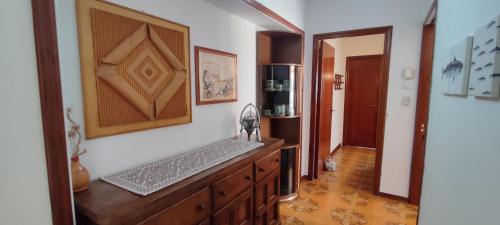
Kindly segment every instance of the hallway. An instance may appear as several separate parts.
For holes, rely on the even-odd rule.
[[[416,225],[417,208],[404,202],[376,196],[372,193],[375,159],[375,152],[370,150],[361,149],[349,147],[343,147],[335,153],[334,157],[337,164],[337,169],[333,172],[323,172],[317,180],[311,182],[305,180],[301,183],[299,199],[289,202],[280,204],[281,216],[282,225],[329,225],[333,224],[346,225]]]

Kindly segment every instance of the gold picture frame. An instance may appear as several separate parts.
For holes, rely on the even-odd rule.
[[[114,4],[97,0],[78,0],[77,5],[82,85],[84,102],[86,137],[93,138],[180,124],[192,122],[191,105],[190,70],[189,39],[189,27]]]
[[[213,49],[197,46],[195,46],[195,73],[196,95],[196,104],[198,105],[213,104],[237,101],[237,56],[236,54]]]

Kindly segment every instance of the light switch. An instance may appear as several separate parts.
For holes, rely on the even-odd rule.
[[[414,77],[414,70],[411,68],[405,68],[403,71],[403,79],[408,80],[412,80]]]
[[[402,100],[402,104],[405,106],[409,106],[411,103],[411,97],[409,96],[404,96]]]

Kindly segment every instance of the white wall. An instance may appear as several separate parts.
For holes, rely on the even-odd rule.
[[[0,57],[0,110],[0,225],[48,225],[52,224],[45,157],[37,74],[37,69],[30,0],[5,1],[0,9]]]
[[[305,15],[304,17],[305,12],[304,8],[307,0],[258,0],[258,2],[264,5],[292,23],[302,29],[304,29],[305,25]]]
[[[441,71],[447,59],[448,49],[454,44],[473,34],[476,28],[484,24],[489,20],[500,13],[500,0],[478,0],[474,1],[460,0],[439,0],[438,11],[436,42],[430,108],[430,118],[429,122],[424,175],[419,224],[424,225],[449,224],[460,225],[478,224],[485,225],[499,225],[500,179],[500,140],[499,136],[500,126],[500,101],[494,101],[482,100],[471,97],[464,98],[444,96],[441,89]]]
[[[382,26],[394,26],[393,31],[387,113],[381,183],[380,191],[404,197],[408,196],[408,187],[409,183],[415,107],[416,88],[409,90],[403,90],[401,74],[403,69],[407,67],[414,68],[418,73],[420,50],[421,34],[423,21],[430,6],[430,0],[419,1],[407,0],[369,0],[363,1],[341,0],[317,0],[306,3],[306,24],[305,73],[304,120],[303,126],[306,133],[309,129],[310,115],[309,116],[310,101],[312,46],[312,34]],[[309,147],[309,135],[303,135],[303,164],[304,174],[306,173]],[[412,101],[410,106],[403,106],[401,102],[403,96],[411,96]]]
[[[179,152],[184,151],[236,135],[238,129],[237,124],[240,111],[249,102],[255,103],[256,77],[256,52],[255,25],[228,13],[205,1],[160,0],[137,1],[133,0],[116,0],[112,2],[190,26],[191,68],[193,117],[193,123],[189,124],[143,131],[84,141],[81,146],[88,149],[88,153],[81,157],[83,164],[89,169],[92,179],[110,173],[134,166]],[[194,45],[217,49],[238,54],[238,102],[200,106],[195,106],[194,59]],[[58,33],[64,102],[65,107],[73,107],[75,111],[74,116],[77,122],[83,125],[82,90],[80,80],[80,68],[74,0],[56,0],[57,11]]]
[[[384,34],[377,34],[375,35],[369,35],[354,37],[340,38],[327,40],[328,43],[335,48],[335,52],[334,73],[344,75],[343,81],[346,81],[346,57],[355,56],[370,55],[383,54],[384,50]],[[345,97],[345,83],[342,84],[343,90],[334,90],[333,95],[333,106],[331,136],[331,143],[330,150],[334,150],[338,145],[342,143],[343,137],[344,107]]]

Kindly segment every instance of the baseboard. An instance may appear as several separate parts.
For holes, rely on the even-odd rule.
[[[330,155],[332,155],[336,153],[341,147],[342,146],[340,142],[331,152]]]
[[[404,197],[395,195],[382,192],[378,192],[377,195],[382,197],[391,199],[395,200],[408,202],[410,200],[406,197]]]

